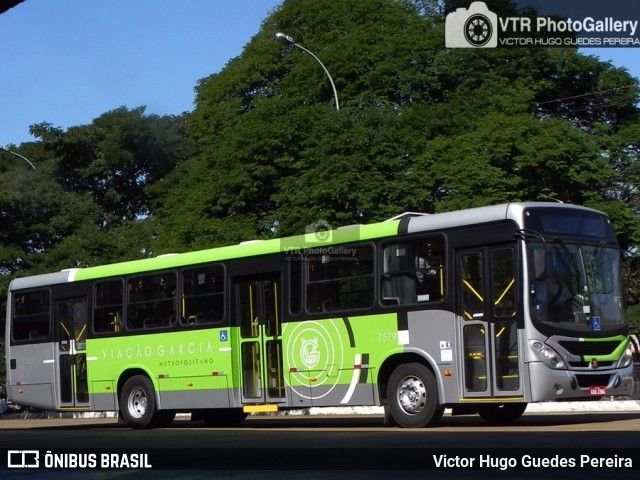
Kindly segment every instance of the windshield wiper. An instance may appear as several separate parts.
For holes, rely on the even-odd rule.
[[[563,239],[559,237],[555,237],[552,241],[555,243],[559,244],[567,255],[569,261],[571,265],[567,265],[564,258],[561,256],[559,256],[559,260],[568,268],[568,271],[576,272],[579,276],[580,270],[579,266],[572,253],[567,246]]]

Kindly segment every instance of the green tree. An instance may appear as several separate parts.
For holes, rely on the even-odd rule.
[[[155,195],[162,195],[162,184],[168,173],[193,153],[194,146],[185,133],[187,114],[171,116],[144,115],[144,107],[129,109],[122,107],[103,114],[88,125],[72,127],[65,131],[48,123],[33,125],[29,131],[41,141],[36,143],[47,159],[47,173],[57,188],[56,199],[70,197],[75,208],[66,208],[63,215],[70,227],[39,252],[39,261],[43,268],[58,268],[101,264],[139,258],[153,254],[154,214],[151,207]],[[44,227],[34,224],[33,228],[42,231]]]
[[[14,148],[37,165],[37,169],[33,170],[24,164],[0,164],[0,307],[4,309],[7,290],[10,280],[14,277],[53,271],[80,264],[71,262],[69,258],[57,259],[48,255],[69,237],[75,234],[81,226],[100,209],[87,196],[65,191],[55,180],[51,170],[51,162],[41,145],[36,143]],[[1,316],[0,326],[4,327],[5,317]]]
[[[263,22],[262,28],[243,51],[220,72],[198,82],[195,108],[188,127],[200,153],[170,176],[169,187],[157,200],[159,251],[197,248],[249,239],[300,233],[306,225],[322,219],[334,225],[381,220],[406,210],[434,212],[515,200],[537,200],[549,197],[603,209],[613,217],[626,250],[640,241],[637,212],[638,82],[623,70],[572,49],[445,49],[442,2],[395,0],[355,1],[287,0]],[[341,111],[335,110],[331,86],[316,60],[294,47],[281,45],[272,39],[277,31],[286,32],[321,58],[333,77],[340,96]],[[507,1],[500,8],[511,8]]]
[[[190,131],[201,149],[197,158],[179,171],[168,183],[176,187],[163,198],[160,207],[160,243],[165,250],[226,243],[249,238],[275,236],[299,232],[307,225],[321,218],[335,224],[379,220],[404,208],[405,204],[418,205],[407,171],[420,147],[413,130],[419,118],[397,106],[419,103],[426,94],[422,81],[412,84],[412,76],[423,78],[430,51],[419,48],[432,28],[410,3],[384,1],[327,3],[329,2],[286,2],[266,22],[240,58],[233,59],[222,72],[202,80],[197,87],[197,105],[190,122]],[[273,41],[275,32],[282,30],[291,34],[322,58],[328,69],[334,73],[344,108],[339,112],[335,110],[333,92],[323,70],[311,56]]]
[[[89,125],[70,128],[66,132],[47,123],[31,126],[31,133],[41,140],[9,148],[35,162],[35,171],[16,157],[5,153],[0,164],[0,293],[5,299],[9,282],[14,277],[56,271],[64,268],[79,267],[140,258],[151,254],[153,241],[152,186],[162,182],[167,174],[185,157],[190,155],[192,147],[184,132],[186,114],[178,117],[145,116],[143,108],[131,110],[122,108],[104,114]],[[5,326],[3,316],[0,325]]]
[[[78,221],[88,213],[87,203],[77,195],[64,191],[51,174],[50,165],[43,161],[41,156],[32,156],[38,149],[31,148],[20,150],[33,152],[24,154],[32,159],[39,158],[36,171],[25,167],[21,164],[5,170],[0,175],[0,273],[4,276],[27,271],[32,272],[37,271],[39,263],[45,252],[52,248],[74,230]]]
[[[152,214],[150,209],[151,199],[150,186],[163,180],[190,151],[186,137],[183,133],[186,115],[176,117],[168,116],[144,115],[144,106],[132,110],[122,107],[101,115],[90,124],[71,128],[64,132],[47,124],[34,125],[31,129],[31,133],[41,138],[55,159],[55,177],[66,191],[89,194],[104,213],[103,226],[117,226],[123,222],[145,218]]]

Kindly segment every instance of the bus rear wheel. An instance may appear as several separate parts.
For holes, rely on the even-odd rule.
[[[172,422],[175,416],[175,412],[169,411],[158,411],[155,391],[152,382],[148,377],[141,375],[137,375],[128,379],[123,386],[120,399],[120,410],[124,421],[133,428],[148,428],[166,426]]]
[[[510,423],[520,418],[527,408],[527,403],[507,403],[503,404],[490,404],[478,406],[478,413],[481,418],[491,423]]]
[[[417,363],[409,363],[398,366],[390,376],[388,386],[388,398],[390,414],[398,425],[409,428],[415,428],[431,425],[440,420],[445,409],[438,401],[437,383],[434,374],[424,365]]]

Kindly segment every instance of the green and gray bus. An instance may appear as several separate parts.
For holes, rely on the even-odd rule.
[[[384,406],[388,422],[411,428],[437,423],[447,407],[455,414],[477,414],[494,423],[519,419],[529,402],[580,400],[632,394],[632,356],[624,310],[619,248],[609,218],[599,211],[565,204],[532,202],[506,204],[431,215],[407,214],[385,222],[330,229],[320,222],[303,235],[178,254],[15,279],[8,290],[6,328],[7,389],[9,402],[51,411],[116,411],[129,426],[139,428],[168,425],[180,411],[215,425],[242,421],[250,413],[333,406]]]

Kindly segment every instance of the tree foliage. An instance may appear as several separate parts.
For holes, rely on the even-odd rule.
[[[125,221],[137,220],[150,214],[150,197],[148,187],[160,181],[175,168],[179,160],[187,154],[186,139],[181,130],[184,123],[174,117],[144,116],[144,106],[132,110],[122,107],[104,114],[88,125],[71,128],[65,132],[45,124],[32,127],[31,131],[44,141],[46,147],[56,158],[54,176],[66,191],[89,194],[105,214],[103,221],[105,225],[119,224]]]
[[[123,107],[104,114],[89,125],[73,127],[65,131],[46,123],[31,126],[31,131],[40,141],[12,148],[37,164],[34,171],[19,162],[5,162],[0,177],[0,220],[1,226],[0,269],[8,281],[10,275],[22,275],[137,258],[148,255],[152,252],[154,230],[151,206],[155,188],[194,148],[184,131],[185,117],[162,117],[144,115],[144,108],[129,110]]]
[[[444,49],[443,2],[378,0],[372,2],[287,0],[265,22],[239,58],[232,59],[222,71],[198,82],[195,108],[188,129],[199,148],[199,154],[171,177],[171,188],[159,199],[160,249],[176,250],[301,232],[307,224],[322,219],[336,225],[381,220],[406,210],[433,212],[518,200],[554,199],[601,208],[614,218],[625,250],[638,243],[639,233],[637,212],[638,82],[625,71],[571,49]],[[330,83],[315,59],[293,46],[283,46],[273,40],[277,31],[285,32],[320,57],[334,79],[340,98],[341,111],[336,111]]]
[[[638,114],[638,81],[621,69],[571,48],[445,49],[444,24],[447,1],[420,0],[285,0],[265,21],[239,57],[230,60],[224,69],[197,82],[195,111],[178,116],[145,115],[144,108],[117,108],[84,125],[63,130],[45,122],[31,127],[38,141],[15,148],[38,163],[35,174],[14,163],[0,172],[0,220],[3,224],[0,269],[9,276],[73,266],[81,266],[302,232],[308,225],[323,219],[334,226],[383,220],[404,211],[435,212],[508,201],[555,199],[599,208],[613,217],[622,247],[632,256],[640,239],[638,194],[640,125]],[[320,57],[336,84],[341,108],[337,111],[332,87],[318,61],[298,47],[279,44],[273,36],[281,30]],[[510,1],[501,0],[496,8],[511,9]]]

